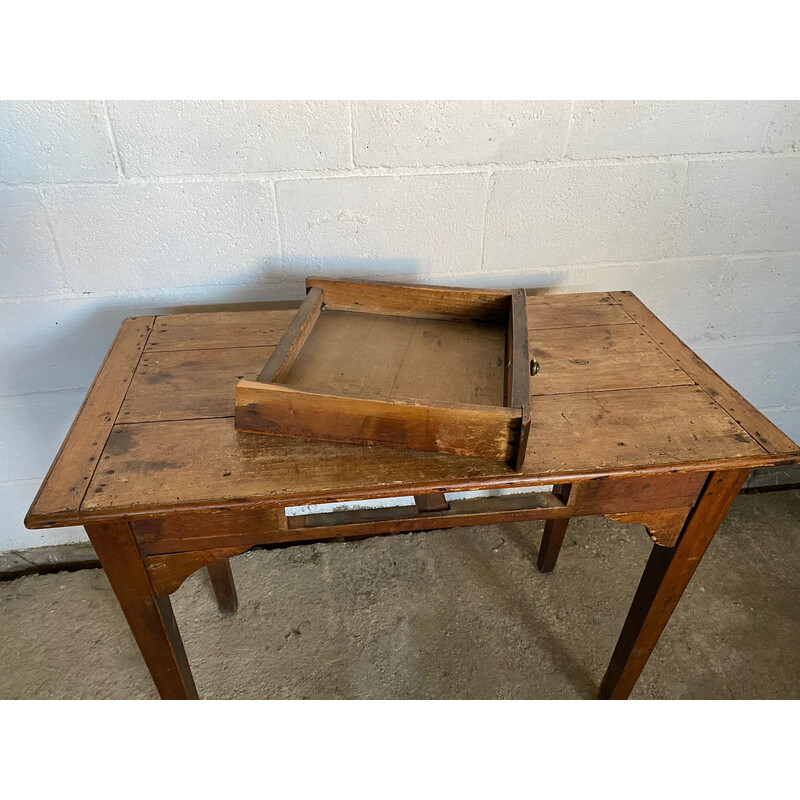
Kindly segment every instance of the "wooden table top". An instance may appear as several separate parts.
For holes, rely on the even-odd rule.
[[[443,454],[238,433],[234,427],[234,386],[239,379],[256,377],[293,317],[298,304],[264,304],[262,309],[126,318],[25,520],[29,528],[54,527],[106,518],[207,509],[314,503],[373,497],[570,482],[595,477],[765,466],[800,462],[800,448],[709,368],[630,292],[528,296],[529,345],[542,370],[532,380],[531,429],[525,470],[518,474],[503,463]]]

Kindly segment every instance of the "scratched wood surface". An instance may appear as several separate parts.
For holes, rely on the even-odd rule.
[[[516,473],[504,464],[452,455],[236,433],[233,424],[234,400],[231,382],[254,371],[256,351],[274,347],[295,314],[293,309],[181,314],[151,319],[152,333],[127,328],[114,345],[73,429],[26,521],[30,527],[45,527],[130,512],[177,508],[213,508],[413,493],[461,488],[524,485],[614,475],[797,463],[800,449],[707,367],[629,293],[529,296],[527,302],[530,345],[542,368],[532,380],[531,430],[524,473]],[[164,421],[162,391],[184,399],[179,420]],[[120,385],[109,395],[104,374]],[[86,479],[81,487],[73,484],[77,474]],[[102,405],[100,424],[91,422]]]
[[[349,393],[382,399],[421,399],[448,402],[504,406],[505,326],[498,323],[474,321],[436,320],[403,316],[387,316],[333,310],[323,313],[298,356],[281,382],[293,386],[335,392],[345,387]],[[435,382],[430,381],[431,374],[438,376]]]

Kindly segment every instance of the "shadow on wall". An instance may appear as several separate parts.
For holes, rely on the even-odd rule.
[[[0,395],[14,395],[84,388],[89,386],[124,317],[257,308],[265,302],[299,300],[305,295],[305,277],[312,275],[371,280],[500,288],[516,288],[520,276],[470,275],[459,279],[458,275],[431,276],[429,265],[413,259],[380,260],[351,258],[292,260],[277,268],[264,265],[274,263],[273,257],[266,257],[260,266],[249,270],[249,281],[187,288],[164,289],[109,296],[84,296],[43,302],[37,314],[30,314],[29,306],[11,306],[6,308],[8,329],[15,341],[5,352]],[[248,278],[239,272],[237,282]]]

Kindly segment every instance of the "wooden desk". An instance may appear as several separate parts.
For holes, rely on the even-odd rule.
[[[436,453],[299,440],[240,433],[233,428],[234,387],[239,378],[255,378],[291,320],[298,304],[268,304],[261,310],[126,318],[27,516],[28,528],[84,524],[162,698],[197,698],[197,693],[168,597],[190,573],[207,567],[222,611],[236,610],[236,598],[228,558],[256,545],[524,520],[547,520],[537,562],[542,573],[553,570],[570,516],[595,515],[644,524],[655,543],[599,692],[601,698],[627,698],[703,554],[752,467],[800,463],[800,449],[685,346],[630,292],[528,296],[528,323],[532,353],[542,366],[532,381],[531,428],[525,471],[517,473],[502,463]],[[418,507],[286,517],[286,506],[415,494]],[[443,492],[553,484],[553,492],[447,502]]]

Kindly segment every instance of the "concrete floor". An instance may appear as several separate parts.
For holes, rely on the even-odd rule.
[[[642,527],[598,519],[573,520],[554,574],[542,576],[535,567],[541,522],[399,535],[345,543],[334,542],[243,554],[232,561],[240,599],[239,613],[230,618],[218,614],[205,571],[194,574],[172,598],[201,697],[212,698],[588,698],[594,695],[616,641],[651,545]],[[800,490],[739,497],[705,557],[632,695],[637,698],[800,698]],[[157,695],[102,570],[26,577],[0,584],[0,698],[153,698]]]

